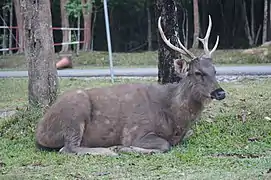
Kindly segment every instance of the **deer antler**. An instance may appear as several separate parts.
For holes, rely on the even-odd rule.
[[[215,44],[212,50],[210,52],[208,46],[208,42],[209,38],[212,25],[212,22],[210,14],[209,16],[209,23],[207,31],[205,37],[203,39],[198,37],[197,39],[203,44],[204,48],[204,50],[206,57],[211,58],[212,54],[217,48],[219,41],[219,36],[217,36],[217,39]]]
[[[177,32],[175,32],[176,37],[179,45],[180,45],[181,48],[179,48],[175,46],[172,44],[171,44],[170,40],[167,39],[162,29],[161,24],[161,15],[158,20],[158,27],[161,37],[166,44],[172,49],[178,52],[179,52],[189,58],[192,59],[196,58],[196,56],[186,49],[183,45],[180,40],[177,36]]]

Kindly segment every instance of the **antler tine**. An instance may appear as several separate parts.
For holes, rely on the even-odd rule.
[[[209,14],[209,23],[205,37],[203,39],[198,37],[197,39],[203,44],[205,54],[207,57],[211,57],[212,53],[216,50],[219,42],[219,36],[217,36],[217,39],[215,45],[211,51],[209,51],[208,44],[208,42],[210,35],[212,24],[211,16]]]
[[[196,56],[185,48],[185,47],[181,42],[179,38],[177,38],[178,44],[180,45],[180,46],[190,57],[191,58],[193,59],[197,57]],[[177,33],[175,30],[175,36],[177,37]]]
[[[161,24],[161,15],[158,20],[158,27],[161,37],[166,44],[172,49],[178,52],[179,52],[187,57],[191,59],[193,59],[196,57],[184,47],[180,41],[179,38],[177,38],[178,42],[181,47],[182,48],[179,48],[175,46],[172,44],[171,44],[170,40],[167,39],[162,29]]]

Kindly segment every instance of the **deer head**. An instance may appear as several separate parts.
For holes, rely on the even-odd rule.
[[[221,100],[225,98],[225,92],[220,86],[216,78],[216,71],[212,61],[212,54],[216,49],[218,45],[219,41],[219,36],[218,36],[215,44],[212,50],[210,52],[208,46],[208,41],[210,34],[212,23],[210,15],[209,16],[209,23],[208,28],[206,34],[204,38],[197,38],[203,44],[204,50],[204,54],[198,57],[197,57],[191,52],[185,48],[178,37],[176,36],[180,48],[173,45],[166,37],[162,29],[161,24],[161,17],[159,17],[158,22],[158,27],[161,37],[167,46],[183,55],[188,58],[188,60],[182,59],[178,59],[174,60],[174,64],[176,73],[182,77],[184,81],[188,81],[192,87],[191,92],[197,100],[203,101],[207,99],[212,99]]]

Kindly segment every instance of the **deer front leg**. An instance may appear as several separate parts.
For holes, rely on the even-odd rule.
[[[115,146],[110,148],[110,149],[118,152],[137,153],[145,154],[162,153],[167,152],[170,148],[170,146],[169,142],[162,138],[157,136],[153,133],[150,133],[145,136],[139,139],[134,141],[131,146]]]

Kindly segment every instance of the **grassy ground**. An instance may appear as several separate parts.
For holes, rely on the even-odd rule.
[[[214,101],[204,112],[201,121],[194,128],[194,135],[188,140],[166,154],[158,154],[150,156],[141,156],[134,154],[124,154],[117,158],[107,157],[99,157],[83,156],[79,157],[48,152],[40,152],[35,149],[33,133],[35,129],[35,125],[41,115],[39,110],[28,110],[24,108],[21,110],[12,118],[0,121],[0,179],[167,179],[171,180],[182,179],[197,179],[201,180],[208,179],[271,179],[271,122],[267,117],[271,117],[271,93],[270,89],[271,83],[271,79],[260,81],[248,81],[229,83],[223,83],[222,86],[227,92],[227,98],[222,102]],[[12,108],[26,104],[27,98],[27,81],[20,79],[1,79],[1,91],[0,108],[8,107]],[[75,87],[108,86],[110,81],[88,80],[90,81],[63,79],[61,82],[61,91]],[[117,83],[124,83],[141,80],[121,80]],[[242,112],[247,114],[245,119],[242,120]]]
[[[214,60],[216,64],[220,64],[227,65],[232,64],[236,65],[241,64],[252,64],[267,63],[271,63],[271,56],[270,49],[267,54],[260,53],[252,54],[254,55],[248,54],[242,54],[243,50],[217,50],[214,55]],[[113,60],[114,66],[119,67],[157,67],[157,57],[158,55],[156,50],[152,52],[132,53],[113,53]],[[108,52],[80,52],[79,56],[73,55],[74,68],[84,69],[89,68],[108,68],[109,63],[108,60]],[[10,56],[0,56],[0,70],[13,70],[15,69],[20,70],[24,70],[27,68],[27,64],[23,55],[16,55]],[[190,50],[199,56],[202,52],[202,50]]]

